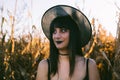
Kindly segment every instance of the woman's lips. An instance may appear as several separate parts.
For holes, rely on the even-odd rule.
[[[57,44],[61,44],[63,41],[56,41]]]

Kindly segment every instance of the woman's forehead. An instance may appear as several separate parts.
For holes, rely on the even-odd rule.
[[[55,26],[53,29],[53,30],[57,29],[61,29],[70,30],[68,27],[60,26]]]

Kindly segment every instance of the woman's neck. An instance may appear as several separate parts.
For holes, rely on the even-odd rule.
[[[65,61],[69,61],[69,51],[67,50],[59,50],[59,60],[60,62]]]
[[[67,50],[59,50],[59,54],[62,55],[69,55],[69,51]]]

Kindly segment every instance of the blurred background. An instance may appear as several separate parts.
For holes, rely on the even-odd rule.
[[[42,1],[38,0],[0,0],[0,80],[35,80],[37,68],[39,63],[42,59],[44,59],[48,58],[49,54],[49,41],[46,37],[42,31],[41,22],[42,15],[43,15],[46,10],[53,6],[60,4],[69,5],[74,7],[80,10],[87,16],[91,23],[93,31],[91,40],[90,41],[84,48],[83,46],[83,52],[85,57],[92,58],[96,61],[98,69],[100,74],[101,80],[120,80],[120,1],[118,0],[50,0],[46,0]]]

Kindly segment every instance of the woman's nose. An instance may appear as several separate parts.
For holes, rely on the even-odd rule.
[[[60,38],[61,36],[60,32],[56,32],[56,34],[54,34],[55,39],[56,38]]]

